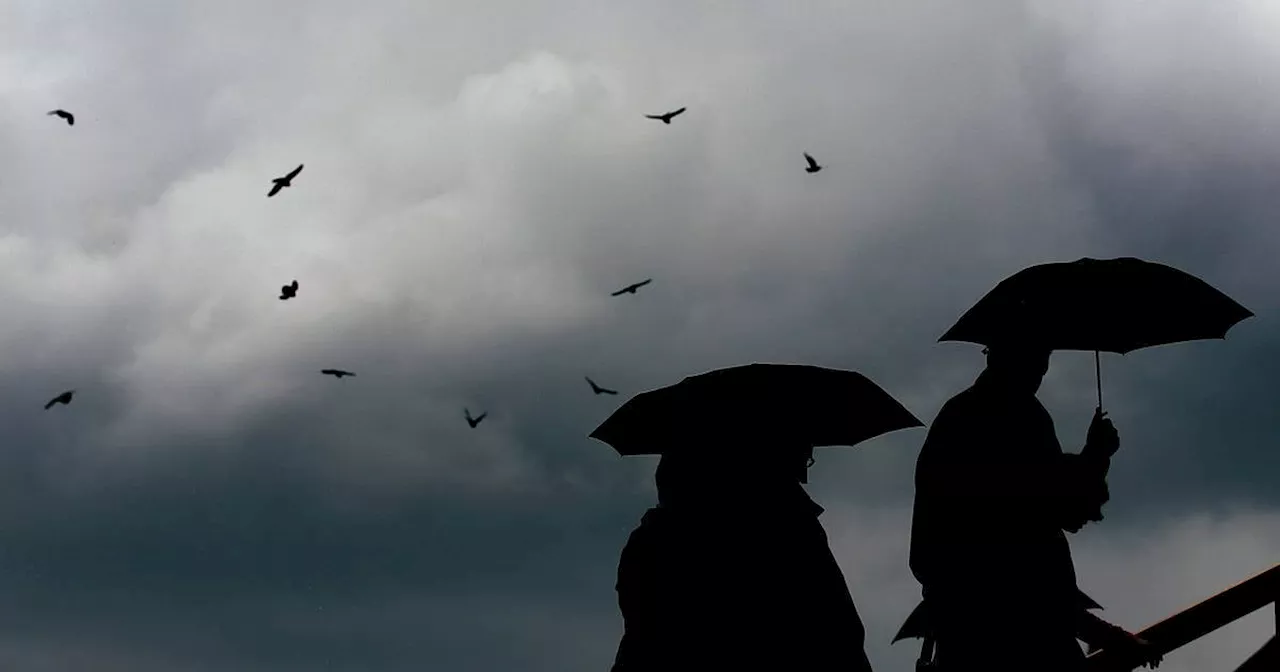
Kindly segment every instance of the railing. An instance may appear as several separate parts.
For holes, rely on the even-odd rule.
[[[1280,634],[1280,563],[1269,569],[1136,633],[1165,655],[1228,624],[1246,616],[1270,604],[1274,605],[1277,629]],[[1280,669],[1279,633],[1245,662],[1236,672],[1274,672]],[[1129,672],[1135,668],[1104,648],[1088,655],[1089,672]]]

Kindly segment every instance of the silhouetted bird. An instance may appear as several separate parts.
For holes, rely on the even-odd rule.
[[[352,372],[336,369],[325,369],[320,371],[322,374],[335,376],[340,379],[345,376],[355,376],[356,374]]]
[[[616,395],[619,393],[615,390],[609,389],[601,387],[588,377],[584,377],[591,387],[592,391],[597,395],[602,394]]]
[[[290,285],[286,285],[281,288],[281,293],[280,300],[287,300],[291,298],[295,298],[298,288],[298,283],[295,279]]]
[[[467,422],[472,429],[473,429],[488,416],[486,411],[477,417],[472,417],[468,409],[464,409],[464,414]]]
[[[804,156],[808,164],[806,171],[808,173],[815,173],[821,170],[822,166],[817,163],[813,157],[806,152]]]
[[[66,121],[68,125],[74,125],[74,115],[62,109],[57,109],[47,113],[47,116],[56,116]]]
[[[44,405],[44,409],[47,410],[58,404],[68,405],[71,401],[74,394],[75,390],[69,390],[64,392],[52,399]]]
[[[622,289],[612,293],[611,296],[619,296],[623,294],[636,294],[636,292],[639,288],[651,283],[653,279],[646,279],[646,280],[630,285]]]
[[[676,110],[660,115],[645,115],[646,118],[660,120],[666,124],[670,124],[673,118],[685,112],[687,108],[686,107],[682,107]]]
[[[273,186],[267,196],[271,197],[278,193],[283,188],[292,186],[291,181],[303,170],[303,164],[300,164],[298,167],[283,177],[272,179]]]

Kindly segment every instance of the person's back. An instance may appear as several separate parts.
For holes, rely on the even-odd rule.
[[[863,627],[817,516],[822,510],[807,497],[800,486],[756,481],[739,469],[732,475],[708,471],[664,457],[658,474],[661,505],[648,512],[627,543],[620,562],[617,587],[626,630],[613,669],[618,672],[694,669],[728,669],[769,666],[800,670],[839,670],[870,672],[862,649]]]
[[[1063,453],[1055,437],[1051,420],[1035,400],[1000,399],[976,386],[958,395],[942,407],[917,461],[910,564],[917,579],[933,593],[955,593],[957,599],[1005,603],[1009,608],[1022,601],[1023,607],[1050,609],[1075,594],[1075,577],[1065,536],[1057,520],[1046,513],[1062,506],[1059,490],[1034,477],[1056,468]]]
[[[1048,364],[1048,350],[995,354],[974,385],[947,402],[932,424],[916,467],[916,494],[911,535],[910,567],[922,586],[925,602],[937,635],[938,662],[943,672],[1016,669],[1075,670],[1084,662],[1075,634],[1081,612],[1070,550],[1063,529],[1078,529],[1085,519],[1098,519],[1099,497],[1105,497],[1105,468],[1079,455],[1063,454],[1050,416],[1034,395]]]

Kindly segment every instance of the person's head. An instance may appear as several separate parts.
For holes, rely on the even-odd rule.
[[[990,376],[1003,387],[1019,393],[1036,394],[1047,371],[1052,350],[1044,345],[1007,342],[990,345],[985,351],[987,361],[986,368]]]
[[[762,479],[771,483],[799,483],[804,484],[808,482],[808,471],[814,462],[814,447],[800,440],[791,432],[784,429],[774,431],[767,431],[754,436],[749,442],[755,450],[754,454],[753,465]]]
[[[673,451],[662,456],[655,472],[655,483],[660,504],[665,506],[741,498],[769,498],[768,493],[785,489],[788,484],[807,483],[807,471],[813,460],[811,446],[784,450],[775,444],[762,446],[762,450],[756,452],[746,447],[740,451],[732,451],[713,457],[704,452],[691,450]]]

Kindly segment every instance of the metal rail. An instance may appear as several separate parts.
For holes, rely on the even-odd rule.
[[[1152,644],[1165,655],[1218,629],[1271,604],[1275,605],[1278,632],[1280,629],[1280,563],[1217,594],[1142,630],[1136,634]],[[1129,672],[1136,667],[1104,648],[1088,655],[1088,672]],[[1264,647],[1253,655],[1237,672],[1253,672],[1257,670],[1280,670],[1275,663],[1280,654],[1277,638],[1273,637]]]

